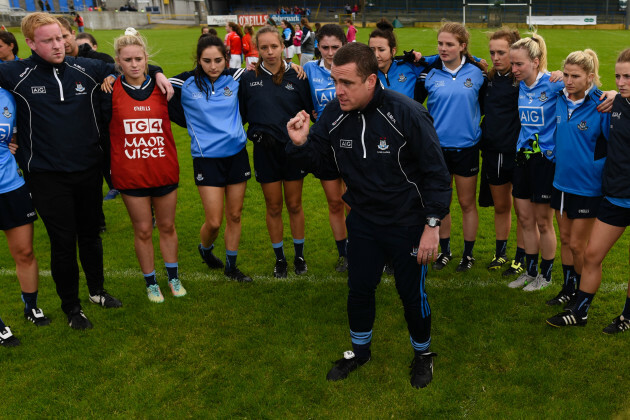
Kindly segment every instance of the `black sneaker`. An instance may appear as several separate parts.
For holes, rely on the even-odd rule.
[[[273,272],[273,276],[276,278],[286,278],[288,275],[287,270],[288,266],[287,262],[285,258],[281,258],[283,259],[277,259],[275,265]]]
[[[386,275],[393,276],[394,276],[395,272],[394,266],[390,264],[385,264],[384,267],[383,271]]]
[[[623,315],[620,315],[613,320],[608,326],[604,328],[602,332],[606,334],[614,334],[623,332],[630,329],[630,320],[625,319]]]
[[[11,329],[7,326],[2,330],[0,330],[0,345],[7,347],[14,347],[20,345],[20,340],[12,334]]]
[[[122,307],[122,302],[118,299],[112,296],[104,289],[103,289],[90,296],[89,297],[90,302],[97,304],[105,308],[117,308]]]
[[[306,274],[308,269],[305,261],[303,257],[298,257],[294,259],[294,270],[297,275],[299,275]]]
[[[92,323],[89,320],[84,314],[82,310],[78,307],[71,311],[68,315],[68,325],[72,328],[77,330],[81,330],[92,329],[93,327]]]
[[[410,366],[410,377],[411,375],[410,383],[415,388],[424,388],[432,381],[433,369],[433,357],[437,357],[436,353],[429,352],[415,355]]]
[[[203,250],[201,244],[199,244],[198,247],[199,252],[203,260],[208,266],[210,268],[214,269],[223,268],[224,266],[223,262],[217,257],[213,254],[211,250],[206,250],[208,251]]]
[[[507,257],[505,254],[497,257],[496,255],[494,256],[492,261],[488,264],[487,269],[492,271],[493,270],[497,270],[501,268],[507,261]]]
[[[37,326],[46,326],[50,324],[51,320],[43,314],[43,310],[36,308],[24,313],[25,318],[30,321]]]
[[[569,309],[554,316],[546,320],[547,324],[548,324],[554,327],[577,326],[585,326],[587,323],[587,316],[582,317],[578,317],[573,311],[574,310]]]
[[[506,277],[510,277],[522,274],[524,272],[524,268],[523,264],[514,260],[512,260],[512,262],[509,268],[505,270],[502,274],[502,276]]]
[[[577,302],[577,292],[576,292],[572,294],[569,301],[565,304],[564,309],[564,310],[568,310],[573,308]]]
[[[225,276],[226,276],[231,279],[240,282],[251,282],[253,281],[251,277],[247,276],[243,273],[236,266],[231,269],[228,270],[227,267],[224,271]]]
[[[352,351],[348,351],[344,352],[344,356],[345,357],[334,362],[334,366],[330,370],[327,375],[326,379],[329,381],[337,381],[345,379],[349,374],[351,372],[355,370],[369,361],[371,357],[364,358],[360,358],[356,357]]]
[[[554,298],[547,301],[546,304],[549,306],[568,304],[575,295],[575,291],[573,294],[568,294],[563,287],[560,291]],[[565,306],[565,310],[567,309]]]
[[[475,260],[472,256],[464,256],[461,260],[459,264],[456,269],[456,272],[463,272],[467,271],[472,268],[473,264],[474,264]]]
[[[347,257],[343,256],[340,256],[335,267],[335,271],[340,272],[346,272],[348,269],[348,262]]]
[[[433,263],[432,268],[435,270],[441,270],[450,262],[452,258],[452,254],[440,253],[437,257],[436,261]]]

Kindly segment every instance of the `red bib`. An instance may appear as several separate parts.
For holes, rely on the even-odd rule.
[[[179,183],[179,168],[176,148],[170,125],[166,98],[156,86],[148,99],[144,101],[137,101],[128,95],[118,78],[115,83],[112,95],[112,118],[109,126],[111,147],[111,176],[113,185],[117,189],[133,189],[159,187]]]

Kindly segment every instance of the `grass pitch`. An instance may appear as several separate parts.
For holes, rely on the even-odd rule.
[[[407,373],[412,353],[400,303],[392,279],[385,276],[377,292],[377,317],[374,330],[373,360],[341,383],[327,383],[324,374],[350,345],[345,308],[347,291],[345,275],[333,272],[337,254],[329,226],[324,195],[317,179],[307,176],[304,189],[308,275],[280,280],[272,278],[273,256],[265,224],[264,201],[259,184],[251,179],[246,193],[239,266],[256,280],[249,286],[227,281],[220,271],[211,271],[202,264],[196,248],[203,212],[193,179],[187,131],[174,125],[181,169],[177,222],[181,278],[189,294],[178,300],[169,294],[156,240],[156,270],[167,301],[157,306],[145,298],[144,284],[135,256],[130,221],[120,198],[104,203],[108,230],[103,236],[106,287],[125,304],[120,310],[104,310],[86,302],[84,310],[96,327],[88,332],[76,332],[67,327],[49,270],[50,249],[42,221],[36,222],[35,249],[41,271],[39,304],[53,321],[50,327],[36,328],[22,319],[22,304],[12,262],[5,242],[0,242],[0,315],[24,344],[16,349],[0,348],[2,403],[0,417],[175,417],[219,418],[232,417],[267,418],[446,418],[450,417],[497,418],[577,418],[630,417],[630,405],[626,397],[629,361],[624,357],[630,335],[604,336],[600,331],[623,307],[627,279],[628,239],[625,234],[604,262],[604,279],[585,328],[552,329],[543,320],[559,311],[543,304],[560,289],[561,272],[558,248],[552,288],[531,294],[507,288],[505,279],[484,269],[494,253],[493,209],[480,209],[480,227],[475,250],[476,266],[463,276],[453,271],[463,248],[459,207],[453,204],[453,251],[457,260],[440,273],[430,272],[427,287],[433,314],[433,350],[437,352],[434,381],[424,391],[410,388]],[[614,63],[617,53],[630,44],[630,32],[616,31],[541,30],[550,51],[550,69],[559,69],[563,58],[574,49],[593,48],[600,55],[603,89],[614,89]],[[155,61],[170,76],[191,68],[198,28],[144,31]],[[413,48],[429,55],[435,52],[436,32],[430,29],[396,29],[401,51]],[[470,50],[479,57],[489,58],[485,33],[473,29]],[[96,31],[101,51],[112,53],[112,39],[123,31]],[[285,248],[289,261],[293,256],[288,221],[285,216]],[[215,253],[224,258],[223,240],[220,234]],[[359,28],[359,40],[366,41],[370,30]],[[27,57],[27,46],[20,40],[21,57]],[[515,236],[510,237],[509,255],[515,251]],[[81,297],[87,298],[87,289],[82,279]]]

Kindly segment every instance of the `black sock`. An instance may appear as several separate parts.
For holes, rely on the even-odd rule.
[[[143,274],[145,281],[147,287],[148,287],[157,283],[156,280],[156,274],[155,270],[150,273],[146,274]]]
[[[578,274],[576,271],[574,279],[574,292],[578,290],[579,290],[579,288],[581,280],[581,274]]]
[[[552,275],[552,271],[554,260],[554,259],[547,260],[543,258],[541,258],[540,268],[540,272],[544,278],[548,281],[551,281]]]
[[[587,316],[588,311],[594,297],[594,294],[591,294],[578,290],[576,300],[575,306],[573,307],[573,311],[577,316],[582,317]]]
[[[495,255],[497,258],[506,254],[507,244],[508,240],[496,240]]]
[[[360,359],[366,359],[371,357],[371,349],[370,351],[371,342],[366,343],[368,344],[358,344],[352,343],[353,353],[354,351],[355,357],[356,357]]]
[[[563,276],[563,287],[565,291],[568,291],[571,286],[572,288],[573,277],[574,271],[574,267],[575,266],[571,265],[562,264]]]
[[[272,246],[277,260],[285,259],[285,257],[283,247],[283,241],[282,241],[278,243],[272,243]]]
[[[622,314],[625,320],[626,319],[630,319],[630,297],[626,297],[626,300],[624,308]]]
[[[294,250],[295,254],[294,258],[296,259],[301,257],[302,259],[303,257],[304,243],[305,239],[293,239],[294,245]]]
[[[527,267],[527,274],[532,277],[536,277],[538,274],[538,254],[525,254],[525,258]]]
[[[32,309],[36,309],[37,307],[37,300],[38,292],[36,291],[32,293],[30,293],[22,292],[22,299],[25,304],[24,313],[30,313]]]
[[[450,244],[450,237],[446,237],[448,238],[440,238],[439,241],[441,252],[442,253],[449,255],[451,253]]]
[[[344,238],[344,239],[336,241],[336,243],[338,251],[338,255],[341,257],[346,257],[347,255],[347,248],[346,250],[347,244],[347,238]]]
[[[515,255],[514,260],[517,264],[520,263],[522,264],[525,260],[526,254],[524,249],[520,247],[517,247]]]
[[[236,267],[237,253],[237,251],[231,251],[226,249],[226,269],[231,269],[235,267]]]
[[[6,326],[0,317],[0,331],[5,329]]]
[[[173,280],[174,279],[178,279],[178,263],[176,262],[174,263],[165,263],[166,268],[169,281]]]
[[[464,240],[464,248],[463,257],[468,257],[466,256],[472,257],[473,255],[473,248],[475,243],[474,239],[473,241],[468,241]]]

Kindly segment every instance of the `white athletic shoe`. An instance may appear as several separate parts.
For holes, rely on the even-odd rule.
[[[535,279],[533,282],[529,282],[523,289],[525,291],[535,291],[544,289],[549,286],[552,282],[550,278],[550,280],[546,280],[541,273]]]
[[[523,272],[516,280],[514,280],[508,284],[508,287],[513,288],[522,288],[535,280],[536,278],[527,274],[527,272]]]

